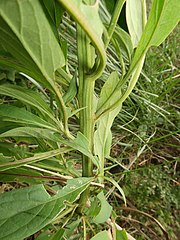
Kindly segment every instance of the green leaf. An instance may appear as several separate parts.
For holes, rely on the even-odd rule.
[[[103,25],[101,20],[99,16],[99,4],[97,1],[95,4],[91,5],[87,4],[89,3],[85,4],[80,0],[76,1],[75,0],[73,4],[74,4],[78,7],[81,12],[81,14],[83,14],[88,21],[89,24],[92,28],[95,34],[96,33],[100,38],[102,37],[103,29]],[[69,1],[72,2],[72,0]]]
[[[165,39],[170,33],[180,20],[180,1],[178,0],[164,0],[160,1],[158,0],[154,0],[153,3],[148,20],[140,40],[129,70],[129,73],[132,73],[137,64],[151,46],[159,46]]]
[[[87,188],[90,183],[92,179],[88,178],[78,178],[76,179],[68,180],[67,185],[54,196],[52,197],[47,193],[43,185],[38,185],[21,189],[15,190],[5,193],[1,194],[0,199],[0,239],[7,240],[11,239],[12,240],[23,239],[33,234],[41,229],[47,225],[59,215],[66,207],[66,202],[72,203],[78,199],[80,194]]]
[[[14,57],[12,59],[18,70],[21,70],[28,75],[40,82],[45,86],[50,87],[51,89],[55,87],[54,77],[54,73],[56,69],[62,67],[65,63],[64,57],[59,45],[54,35],[50,25],[43,10],[39,0],[29,0],[23,1],[13,0],[0,0],[0,38],[2,49],[9,53]],[[12,66],[9,61],[3,58],[2,63]],[[13,11],[8,10],[13,8]],[[1,64],[1,56],[0,58],[0,62]]]
[[[112,110],[120,104],[122,104],[129,95],[134,87],[137,81],[143,65],[146,52],[152,45],[158,46],[164,40],[177,24],[180,19],[179,11],[180,13],[180,4],[179,0],[164,0],[160,1],[158,0],[154,0],[153,3],[149,18],[139,42],[130,66],[128,71],[124,78],[120,81],[114,86],[115,91],[112,91],[107,102],[116,97],[116,101],[107,108],[103,106],[97,110],[96,114],[98,118],[103,112]],[[131,78],[126,90],[123,94],[118,97],[117,93],[122,89],[129,79]]]
[[[41,115],[45,115],[45,120],[48,117],[54,121],[56,122],[56,120],[53,115],[53,113],[49,106],[48,105],[43,99],[38,92],[33,91],[25,88],[23,87],[7,84],[3,84],[5,85],[1,85],[0,90],[0,94],[12,97],[13,98],[17,99],[22,102],[33,107]]]
[[[68,103],[76,96],[77,92],[77,73],[76,71],[73,77],[70,82],[69,87],[65,94],[64,93],[63,99],[66,105]]]
[[[126,198],[123,190],[119,185],[114,179],[108,177],[104,177],[104,179],[110,182],[118,189],[122,196],[125,204],[126,206]]]
[[[55,26],[58,28],[59,25],[61,21],[63,14],[64,11],[62,7],[58,2],[57,0],[51,0],[53,1],[45,0],[41,0],[41,3],[43,3],[45,7]]]
[[[1,121],[19,123],[19,124],[35,126],[39,127],[46,128],[56,131],[56,130],[55,126],[52,125],[41,118],[27,111],[23,108],[19,108],[14,106],[9,106],[11,105],[3,104],[5,105],[0,105],[0,119]]]
[[[120,48],[122,52],[129,60],[130,61],[131,61],[133,52],[133,45],[129,34],[122,29],[123,28],[116,27],[115,32],[113,34],[113,38],[117,40],[117,42],[120,46]]]
[[[121,91],[116,89],[117,84],[121,81],[118,76],[118,74],[115,70],[114,72],[112,72],[106,81],[101,91],[100,98],[98,102],[97,108],[97,112],[100,114],[105,111],[105,110],[109,108],[109,106],[113,104],[113,103],[117,101],[117,100],[121,95]]]
[[[76,219],[78,220],[73,220],[70,224],[66,225],[66,228],[64,236],[65,236],[65,239],[70,239],[74,232],[78,227],[81,222],[81,218]]]
[[[100,201],[101,206],[100,210],[98,214],[94,219],[94,222],[98,224],[106,222],[109,218],[111,214],[112,210],[112,208],[108,202],[107,201],[104,195],[103,191],[101,191],[97,196],[97,197]]]
[[[89,146],[88,139],[80,132],[77,133],[77,138],[71,143],[73,144],[68,145],[75,149],[79,150],[82,153],[87,156],[92,160],[95,165],[99,167],[99,164],[95,157],[94,157],[89,149]]]
[[[122,230],[117,230],[116,228],[116,240],[128,240],[128,238],[125,230],[124,229]]]
[[[66,140],[62,138],[60,134],[58,134],[51,130],[42,128],[26,127],[18,127],[5,132],[1,134],[0,133],[0,138],[13,137],[13,138],[20,137],[31,137],[39,139],[46,139],[52,141],[61,143],[66,145],[69,147],[79,151],[80,152],[92,159],[93,163],[98,166],[98,163],[95,157],[94,157],[89,149],[89,146],[87,138],[82,134],[83,133],[78,132],[77,136],[78,137],[73,140]]]
[[[65,238],[63,238],[65,231],[64,229],[61,229],[57,231],[49,240],[62,240]]]
[[[135,0],[137,1],[131,0],[126,0],[126,19],[128,27],[129,32],[131,36],[131,38],[134,48],[137,47],[139,41],[141,37],[142,33],[144,29],[145,22],[144,9],[145,4],[144,0]]]
[[[4,156],[1,152],[0,155],[0,164],[3,163],[8,163],[8,162],[16,160],[13,158],[15,157],[5,156]]]
[[[111,240],[112,239],[109,235],[108,231],[102,231],[100,232],[90,239],[93,240]]]
[[[1,172],[0,175],[0,182],[22,182],[30,184],[39,184],[43,182],[43,181],[47,181],[47,178],[43,179],[43,177],[41,179],[42,174],[40,172],[28,169],[22,168],[14,168],[14,169]]]
[[[112,1],[106,0],[105,1],[105,3],[106,7],[110,14],[112,14],[114,9],[115,4],[115,0],[110,0]]]
[[[41,161],[42,160],[48,159],[50,158],[66,152],[68,152],[72,149],[66,148],[59,148],[61,149],[57,149],[45,152],[34,154],[34,156],[18,160],[14,161],[13,162],[14,158],[10,157],[1,156],[3,154],[0,154],[0,167],[0,171],[4,171],[6,170],[15,168],[23,166],[27,164],[29,164]]]
[[[94,149],[95,155],[99,156],[100,162],[100,170],[101,174],[103,172],[104,164],[104,158],[109,156],[111,147],[112,137],[111,131],[111,127],[115,118],[119,112],[121,108],[120,104],[118,107],[111,111],[106,113],[104,116],[101,116],[97,123],[97,130],[95,131],[94,138]],[[110,104],[113,104],[115,100],[116,101],[120,94],[120,92],[116,92],[117,94],[116,96],[115,94],[113,99],[109,99],[109,97],[113,91],[115,91],[114,87],[117,83],[119,80],[117,72],[112,72],[111,74],[105,83],[101,91],[100,98],[98,102],[98,107],[100,110],[102,106],[102,108],[101,112],[108,108]]]

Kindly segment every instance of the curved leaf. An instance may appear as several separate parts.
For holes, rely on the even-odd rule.
[[[75,149],[73,150],[77,150],[87,156],[91,159],[92,159],[93,163],[98,166],[98,163],[95,157],[94,157],[89,149],[89,146],[87,138],[80,132],[78,132],[77,136],[78,137],[73,140],[66,140],[62,138],[60,134],[56,133],[52,130],[42,128],[28,127],[19,127],[12,129],[1,134],[0,133],[0,138],[5,138],[10,137],[14,138],[19,137],[27,137],[31,138],[44,139],[56,142],[57,143],[58,142],[66,145],[69,147]]]
[[[57,149],[45,152],[34,154],[34,156],[18,160],[14,161],[14,158],[5,156],[1,154],[0,155],[0,171],[3,171],[11,169],[16,168],[23,166],[27,164],[29,164],[41,161],[47,159],[48,159],[55,156],[68,152],[72,149],[68,148],[59,148],[61,149]]]
[[[129,74],[126,75],[130,75],[134,69],[136,65],[144,55],[151,46],[157,46],[161,44],[170,33],[180,20],[180,1],[178,0],[154,0],[153,3],[148,20],[141,38],[140,40],[129,70]]]
[[[47,120],[47,116],[56,122],[56,120],[53,115],[53,113],[49,106],[48,105],[38,93],[32,90],[26,89],[23,87],[7,84],[3,84],[5,85],[1,85],[0,90],[0,94],[3,95],[9,96],[13,98],[15,98],[24,103],[31,106],[37,110],[41,115],[45,115]]]
[[[97,196],[97,197],[100,201],[101,205],[100,211],[96,217],[94,218],[94,222],[97,223],[97,224],[106,222],[109,218],[111,214],[112,208],[108,202],[107,201],[104,195],[103,191],[101,191]]]
[[[29,112],[23,108],[19,108],[14,106],[6,105],[8,104],[2,104],[4,105],[0,105],[0,121],[11,122],[15,123],[15,122],[20,124],[34,126],[51,129],[56,131],[56,127],[52,125],[46,121],[41,118],[30,112]]]

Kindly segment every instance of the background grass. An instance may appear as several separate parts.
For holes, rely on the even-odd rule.
[[[153,48],[148,52],[147,56],[141,77],[135,89],[128,99],[125,103],[113,126],[114,142],[112,153],[123,166],[127,167],[131,171],[123,171],[114,161],[114,167],[110,170],[123,187],[128,200],[129,210],[119,209],[121,200],[117,193],[112,193],[110,198],[115,208],[120,224],[128,230],[133,233],[138,240],[145,239],[164,239],[166,237],[154,221],[141,213],[133,210],[139,210],[149,214],[162,223],[172,240],[180,239],[178,212],[180,202],[179,179],[179,158],[180,154],[179,141],[179,113],[179,106],[180,64],[180,24],[176,28],[163,44],[157,48]]]

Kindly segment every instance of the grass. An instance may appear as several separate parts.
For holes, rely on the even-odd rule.
[[[180,80],[179,70],[180,66],[180,38],[179,34],[180,26],[179,24],[172,33],[160,47],[151,49],[148,53],[142,75],[136,87],[130,97],[125,103],[122,111],[118,116],[113,126],[114,138],[114,143],[112,151],[113,156],[117,158],[120,164],[129,169],[123,173],[121,168],[114,161],[114,167],[110,171],[116,174],[116,180],[119,181],[127,196],[129,208],[134,208],[130,210],[123,209],[119,212],[118,219],[121,225],[128,229],[139,240],[152,239],[179,239],[178,231],[179,227],[178,211],[180,195],[179,192],[179,158],[180,154],[179,145],[179,103],[178,98],[180,94],[179,90]],[[138,210],[150,215],[160,222],[164,227],[170,238],[168,238],[153,220],[140,212],[133,211]],[[121,202],[116,192],[111,198],[112,203],[115,207],[117,213]]]

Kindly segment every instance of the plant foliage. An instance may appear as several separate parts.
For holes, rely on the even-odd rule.
[[[120,192],[126,205],[125,193],[115,180],[105,176],[105,168],[106,158],[110,158],[111,153],[112,137],[111,127],[115,118],[121,109],[122,105],[133,89],[141,73],[146,53],[150,47],[160,45],[177,24],[179,20],[180,4],[178,0],[154,0],[147,20],[146,13],[146,1],[118,0],[115,6],[96,0],[52,0],[0,0],[0,63],[2,70],[9,74],[10,78],[0,82],[0,94],[2,100],[0,106],[0,170],[6,181],[19,181],[27,186],[0,195],[0,239],[22,239],[34,234],[44,228],[44,233],[51,228],[51,239],[65,239],[72,234],[76,228],[77,239],[83,238],[100,239],[128,239],[125,230],[117,230],[113,217],[112,208],[107,201],[105,191],[101,191],[106,182],[113,184]],[[127,33],[118,26],[118,18],[126,1],[126,17],[128,28]],[[118,68],[114,69],[109,68],[107,63],[110,59],[109,52],[116,51]],[[92,230],[97,224],[111,222],[104,231],[101,227],[99,232]],[[96,84],[99,79],[105,81],[100,91],[96,91]],[[67,31],[73,42],[68,43],[66,35]],[[100,211],[88,211],[93,205],[94,200],[94,206]],[[73,61],[71,61],[72,53],[71,46],[75,52]],[[30,178],[39,179],[38,181],[30,181]],[[58,182],[66,187],[57,186]],[[13,73],[17,73],[16,80]]]

